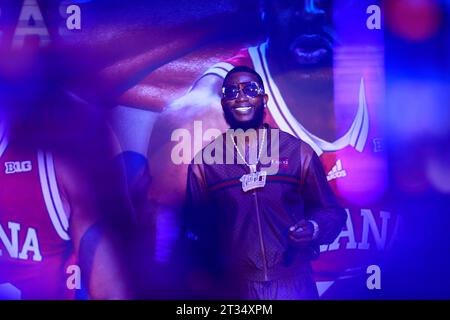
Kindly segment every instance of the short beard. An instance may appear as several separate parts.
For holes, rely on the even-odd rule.
[[[247,121],[239,121],[235,119],[232,113],[228,109],[224,109],[224,117],[230,128],[235,130],[238,129],[246,130],[251,129],[256,129],[262,126],[264,119],[264,107],[261,107],[257,109],[254,116],[251,120]]]

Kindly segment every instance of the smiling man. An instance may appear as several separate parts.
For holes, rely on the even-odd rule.
[[[224,115],[226,121],[232,129],[241,129],[245,130],[258,128],[262,126],[264,117],[264,107],[269,97],[264,92],[262,78],[253,70],[246,67],[237,67],[230,71],[224,81],[222,89],[223,95],[222,104]]]
[[[320,246],[321,258],[313,263],[315,278],[321,299],[334,299],[371,297],[377,293],[366,288],[367,266],[382,263],[385,252],[394,244],[400,221],[389,199],[388,168],[379,122],[383,112],[383,44],[377,33],[365,27],[366,10],[371,1],[346,2],[323,0],[292,1],[288,0],[262,0],[260,8],[266,41],[242,49],[235,55],[210,67],[193,85],[189,92],[170,106],[163,114],[155,127],[157,132],[171,131],[175,128],[191,128],[193,120],[203,120],[203,125],[225,130],[226,124],[222,119],[220,106],[222,82],[228,72],[236,66],[246,66],[260,74],[268,97],[265,122],[306,142],[317,154],[327,174],[327,179],[339,202],[347,211],[346,227],[332,244]],[[159,167],[169,162],[159,147],[151,145],[151,164],[161,172],[168,172],[176,178],[168,180],[164,174],[162,179],[155,178],[156,184],[150,194],[165,204],[164,190],[170,190],[170,205],[176,212],[176,204],[184,193],[182,179],[188,169],[182,166],[173,166],[166,170]],[[161,144],[160,133],[154,140]],[[170,181],[170,185],[164,186],[165,180]]]
[[[193,258],[208,273],[212,272],[218,281],[237,289],[238,297],[242,299],[317,299],[318,295],[312,276],[310,261],[318,257],[319,245],[332,243],[346,222],[346,212],[338,205],[334,195],[328,184],[320,161],[314,152],[307,144],[291,135],[279,130],[272,130],[264,123],[265,105],[268,100],[261,77],[253,69],[238,66],[230,71],[225,78],[222,89],[222,106],[225,119],[232,131],[224,134],[220,140],[226,154],[233,153],[234,163],[204,164],[191,164],[188,171],[187,194],[185,212],[185,232],[195,248]],[[288,164],[271,173],[262,158],[264,149],[272,149],[272,144],[277,144],[279,157]],[[258,150],[256,157],[252,158],[250,150]],[[239,134],[245,134],[250,139],[239,139]],[[223,287],[213,288],[222,293]],[[257,134],[251,135],[252,130]]]

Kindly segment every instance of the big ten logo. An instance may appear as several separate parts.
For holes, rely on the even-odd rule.
[[[66,285],[69,290],[81,289],[81,270],[79,266],[77,265],[69,265],[66,270],[66,274],[68,274],[69,275],[66,281]]]
[[[379,138],[374,138],[373,141],[373,152],[380,152],[384,151],[384,143],[383,139]]]
[[[37,38],[39,46],[44,46],[51,42],[50,35],[37,0],[24,0],[23,4],[21,8],[16,28],[15,29],[12,44],[13,48],[18,49],[23,47],[26,39],[30,37]],[[59,12],[62,22],[58,29],[59,35],[64,36],[68,35],[69,32],[77,30],[81,30],[81,9],[79,5],[72,4],[71,1],[64,0],[59,3]]]
[[[24,172],[28,172],[32,170],[32,165],[31,161],[15,161],[11,162],[5,162],[5,173],[7,174],[20,173]]]
[[[381,28],[381,10],[379,6],[377,5],[371,5],[367,7],[366,13],[369,14],[369,15],[366,21],[366,25],[369,30],[380,30]]]

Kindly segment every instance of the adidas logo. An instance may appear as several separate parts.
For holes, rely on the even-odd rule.
[[[345,177],[347,174],[345,170],[343,169],[341,160],[337,160],[336,164],[333,167],[329,172],[327,175],[327,180],[330,181],[334,179]]]

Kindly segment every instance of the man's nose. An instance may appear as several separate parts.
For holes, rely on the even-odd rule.
[[[248,98],[244,93],[241,87],[239,87],[238,95],[237,96],[236,101],[243,101],[248,100]]]

